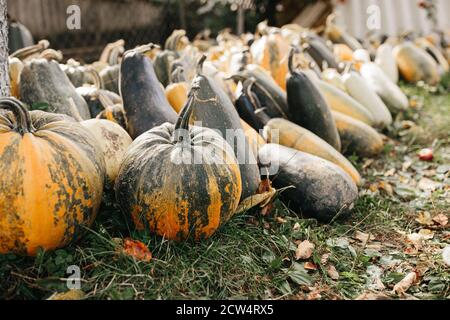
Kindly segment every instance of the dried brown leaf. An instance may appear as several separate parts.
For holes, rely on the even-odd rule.
[[[296,250],[295,257],[296,260],[303,259],[303,260],[308,259],[310,258],[315,247],[314,244],[307,240],[305,240],[299,244]]]
[[[339,275],[338,271],[336,269],[333,265],[330,265],[327,269],[327,273],[331,279],[336,280],[338,280],[340,276]]]
[[[441,226],[446,226],[448,223],[448,217],[444,214],[438,214],[432,218],[433,221]]]
[[[314,263],[310,262],[305,262],[304,264],[304,268],[307,270],[311,270],[313,271],[317,270],[317,266]]]
[[[426,211],[424,212],[420,212],[418,216],[415,220],[419,223],[423,225],[433,225],[433,220],[430,213]]]
[[[79,290],[69,290],[69,291],[62,293],[56,293],[54,294],[46,300],[80,300],[84,299],[86,295],[83,291]]]
[[[395,285],[393,289],[393,293],[400,295],[404,295],[412,285],[418,281],[418,278],[416,273],[414,272],[410,272],[399,282]]]

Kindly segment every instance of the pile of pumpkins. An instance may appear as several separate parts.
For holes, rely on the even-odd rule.
[[[71,59],[64,64],[62,54],[52,49],[46,40],[14,52],[10,57],[11,98],[0,98],[0,254],[13,253],[35,255],[39,248],[50,250],[63,247],[77,240],[94,221],[102,201],[102,193],[113,191],[118,207],[132,219],[137,230],[146,229],[160,236],[177,241],[207,239],[235,215],[241,202],[251,203],[260,188],[262,178],[269,174],[274,188],[283,189],[279,196],[291,210],[327,222],[350,214],[358,195],[358,187],[362,182],[359,173],[344,155],[375,156],[383,149],[383,139],[378,132],[392,124],[392,116],[408,108],[408,99],[398,87],[399,75],[411,82],[424,81],[434,86],[449,68],[445,50],[431,38],[397,38],[364,47],[329,20],[322,36],[293,24],[276,29],[264,23],[259,24],[256,33],[236,36],[224,30],[215,40],[203,33],[190,42],[183,30],[175,30],[162,47],[150,43],[125,52],[123,40],[107,45],[98,61],[87,65]]]

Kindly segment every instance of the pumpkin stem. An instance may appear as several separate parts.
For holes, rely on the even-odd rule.
[[[290,73],[293,74],[295,71],[293,64],[294,55],[299,52],[299,49],[294,46],[292,46],[289,53],[288,62],[288,68]]]
[[[254,109],[254,112],[258,119],[265,125],[267,124],[270,119],[270,117],[265,113],[266,108],[261,106],[261,104],[259,98],[252,92],[252,88],[255,83],[255,79],[253,78],[249,78],[251,79],[246,80],[243,85],[243,91],[247,96],[250,102]]]
[[[109,43],[104,49],[100,57],[99,62],[102,62],[109,65],[109,64],[111,60],[111,56],[113,51],[119,49],[125,45],[125,41],[122,39],[119,40],[113,43]]]
[[[193,110],[192,109],[193,101],[194,103],[196,93],[200,86],[194,84],[189,92],[187,101],[185,105],[181,111],[177,122],[175,126],[173,142],[176,143],[189,143],[189,137],[182,134],[188,130],[189,130],[189,124],[191,115]]]
[[[104,88],[104,84],[103,80],[100,76],[98,72],[92,67],[88,67],[86,71],[87,74],[91,75],[92,78],[94,82],[94,87],[97,89],[102,89]]]
[[[10,55],[11,58],[15,57],[23,61],[27,59],[29,57],[36,54],[39,54],[50,46],[50,44],[48,40],[40,40],[38,44],[20,49],[16,51]]]
[[[202,74],[203,66],[204,63],[207,58],[207,56],[206,55],[202,55],[202,56],[199,60],[197,66],[197,70],[196,68],[197,75],[201,75]]]
[[[81,117],[81,116],[75,103],[72,97],[67,99],[68,100],[69,106],[72,112],[72,116],[76,121],[81,122],[85,120]]]
[[[61,51],[57,51],[53,49],[47,49],[40,53],[39,58],[41,58],[45,59],[49,61],[54,60],[58,62],[62,61],[63,59],[63,53],[62,55]]]
[[[97,90],[97,96],[103,109],[105,109],[114,105],[113,101],[103,92],[99,90],[98,92]]]
[[[29,112],[26,108],[24,104],[20,101],[13,97],[5,97],[0,99],[0,108],[3,109],[10,110],[13,114],[15,118],[17,123],[16,130],[22,135],[33,132],[34,130]]]

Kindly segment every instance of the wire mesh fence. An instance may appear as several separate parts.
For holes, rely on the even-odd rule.
[[[105,45],[120,39],[124,39],[127,50],[137,45],[151,42],[160,43],[171,34],[173,29],[178,28],[179,17],[171,5],[172,1],[156,0],[27,0],[8,0],[8,13],[11,20],[16,20],[24,24],[32,33],[35,40],[46,39],[50,41],[52,48],[60,50],[64,53],[65,58],[73,58],[86,62],[91,62],[97,59]],[[70,17],[67,9],[75,4],[80,10],[80,28],[72,30],[68,28],[67,22]]]

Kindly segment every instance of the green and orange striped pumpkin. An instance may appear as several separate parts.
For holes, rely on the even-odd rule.
[[[11,112],[0,112],[0,254],[11,253],[35,255],[39,249],[50,250],[66,246],[80,237],[84,229],[92,224],[100,207],[105,176],[105,163],[94,137],[71,117],[38,111],[29,112],[21,102],[13,98],[0,98],[0,108]]]
[[[131,216],[138,231],[146,229],[168,239],[181,241],[188,239],[200,240],[210,237],[215,231],[232,217],[238,205],[242,190],[240,170],[233,150],[220,134],[209,128],[193,126],[189,128],[189,121],[196,94],[191,91],[187,104],[183,109],[176,125],[165,123],[148,131],[137,138],[129,148],[121,167],[115,186],[117,202],[124,213]]]

